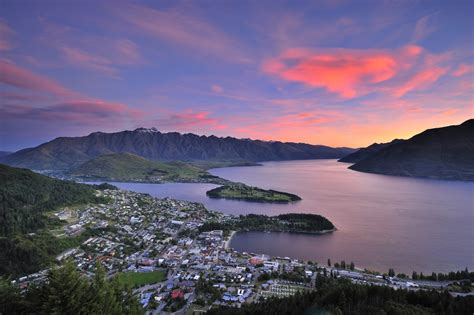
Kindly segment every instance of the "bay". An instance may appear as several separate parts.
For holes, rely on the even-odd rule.
[[[252,232],[236,234],[230,245],[237,250],[280,256],[286,256],[325,263],[329,257],[334,262],[342,260],[355,262],[357,266],[384,272],[393,267],[398,272],[409,273],[413,270],[425,272],[445,272],[474,267],[474,182],[447,181],[388,176],[357,172],[347,169],[348,164],[340,163],[335,160],[306,160],[302,161],[265,162],[261,167],[236,167],[213,169],[211,173],[224,178],[263,188],[279,190],[299,195],[304,200],[290,204],[268,204],[207,198],[204,192],[217,186],[210,184],[183,184],[179,183],[159,184],[113,183],[120,188],[147,193],[159,197],[167,197],[203,203],[207,208],[233,214],[257,213],[270,215],[300,212],[322,214],[335,224],[338,231],[323,236],[285,233],[266,233]]]

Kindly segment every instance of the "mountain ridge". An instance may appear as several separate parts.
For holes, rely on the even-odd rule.
[[[154,128],[138,128],[132,131],[128,130],[112,133],[96,132],[80,137],[59,137],[33,148],[27,148],[16,152],[5,157],[2,162],[11,166],[22,167],[38,170],[54,169],[59,170],[66,170],[76,167],[85,162],[100,155],[118,153],[131,153],[153,161],[192,160],[229,160],[252,161],[306,159],[331,158],[339,158],[355,151],[349,148],[336,148],[320,145],[313,145],[301,143],[239,139],[231,137],[201,136],[189,133],[183,134],[175,132],[163,133]]]
[[[395,139],[390,142],[382,143],[374,143],[368,146],[369,147],[362,148],[346,156],[345,156],[338,160],[338,162],[349,163],[356,163],[383,149],[393,144],[403,141],[405,141],[401,139]]]
[[[474,180],[474,119],[470,119],[459,125],[455,125],[437,128],[428,129],[406,140],[388,146],[349,167],[350,169],[363,172],[412,177],[430,178],[452,180]]]

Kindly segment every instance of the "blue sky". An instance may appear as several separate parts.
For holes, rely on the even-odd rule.
[[[76,136],[98,131],[110,132],[141,127],[155,127],[162,131],[176,131],[210,135],[244,137],[355,147],[407,137],[428,128],[460,123],[473,116],[473,1],[133,1],[8,1],[2,1],[0,13],[0,97],[1,103],[0,150],[14,150],[36,145],[59,136]]]

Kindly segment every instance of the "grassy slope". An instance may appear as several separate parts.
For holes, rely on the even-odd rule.
[[[201,168],[191,164],[183,162],[167,162],[151,161],[130,153],[120,153],[100,156],[83,164],[71,172],[72,175],[84,178],[95,179],[102,179],[122,181],[155,182],[172,182],[176,181],[187,182],[221,182],[219,178],[211,175]]]

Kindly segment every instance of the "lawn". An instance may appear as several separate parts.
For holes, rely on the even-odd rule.
[[[166,271],[154,271],[152,272],[129,272],[119,273],[117,276],[120,282],[135,287],[143,286],[143,285],[156,283],[165,280],[166,276]]]

